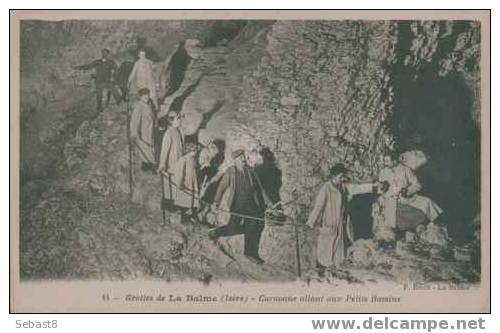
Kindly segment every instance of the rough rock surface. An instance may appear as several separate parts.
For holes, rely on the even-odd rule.
[[[356,181],[370,180],[379,167],[379,155],[393,143],[384,126],[384,120],[391,109],[391,90],[389,74],[383,65],[393,57],[394,38],[391,31],[392,27],[389,22],[359,22],[341,21],[336,22],[277,22],[268,35],[267,56],[263,57],[257,70],[245,78],[244,95],[238,111],[240,122],[251,128],[250,134],[275,153],[283,174],[282,198],[288,200],[292,198],[292,192],[296,189],[299,200],[289,211],[298,214],[311,204],[317,190],[325,178],[328,167],[333,163],[342,161],[355,171]]]
[[[246,281],[293,280],[297,268],[296,243],[300,245],[301,273],[314,269],[315,232],[307,232],[299,226],[297,234],[291,223],[303,224],[329,165],[341,161],[350,166],[354,181],[370,181],[377,175],[382,151],[398,145],[398,137],[391,134],[390,121],[396,103],[393,70],[403,65],[416,81],[429,64],[438,64],[440,75],[463,74],[477,103],[479,90],[478,55],[478,27],[471,22],[457,28],[445,23],[409,22],[403,30],[402,23],[385,21],[249,22],[231,39],[214,41],[207,22],[157,22],[143,23],[112,22],[114,34],[102,34],[98,23],[88,25],[65,22],[66,37],[57,35],[48,49],[54,50],[56,57],[41,53],[32,36],[25,40],[28,46],[24,60],[22,103],[22,163],[26,181],[22,186],[24,207],[21,218],[21,271],[23,278],[127,278],[150,277],[168,280],[193,279],[206,283],[220,279],[234,279]],[[177,42],[187,38],[197,38],[206,45],[186,73],[184,85],[196,85],[183,101],[182,112],[214,113],[199,134],[200,141],[209,137],[227,140],[226,153],[235,146],[267,148],[272,154],[282,182],[279,196],[290,219],[284,226],[265,226],[261,242],[261,256],[267,263],[259,267],[245,260],[241,254],[242,237],[220,240],[217,245],[208,240],[206,227],[198,225],[180,225],[177,216],[167,214],[167,226],[162,225],[159,176],[142,172],[135,157],[133,204],[128,204],[128,144],[126,136],[127,115],[125,106],[112,105],[99,115],[94,112],[94,96],[84,75],[72,76],[68,66],[94,58],[101,45],[110,45],[114,54],[123,60],[129,47],[142,43],[150,47],[158,68]],[[403,241],[394,251],[384,252],[376,248],[371,240],[358,240],[351,249],[351,259],[333,278],[347,281],[390,280],[402,281],[410,277],[419,281],[440,280],[478,281],[477,271],[470,269],[470,262],[478,256],[477,244],[468,248],[442,243],[419,247]],[[37,57],[51,60],[38,71],[34,71]],[[409,45],[401,45],[401,33],[411,34]],[[59,24],[51,23],[45,33],[60,31]]]

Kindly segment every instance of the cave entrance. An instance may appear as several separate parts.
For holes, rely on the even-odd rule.
[[[405,65],[405,60],[412,45],[413,35],[409,22],[398,22],[398,41],[396,49],[397,61],[390,69],[394,94],[394,103],[393,112],[387,120],[387,125],[394,137],[399,151],[420,150],[426,154],[428,163],[415,172],[423,187],[421,193],[435,201],[444,211],[441,221],[447,226],[450,236],[459,243],[470,240],[474,234],[473,220],[480,215],[481,148],[480,139],[480,125],[475,120],[476,96],[468,85],[463,73],[451,72],[444,76],[439,75],[440,61],[454,50],[458,34],[467,28],[467,23],[453,25],[453,33],[441,39],[431,62],[423,63],[418,66]],[[351,204],[353,217],[355,238],[365,238],[370,235],[371,223],[369,207],[374,198],[359,198]],[[476,66],[472,62],[466,66]]]
[[[276,202],[280,201],[280,190],[282,186],[282,170],[278,167],[275,155],[268,147],[261,149],[260,153],[262,157],[262,164],[258,165],[255,170],[258,177],[264,189],[272,201],[272,202]]]
[[[394,111],[389,125],[395,137],[400,151],[419,149],[423,151],[429,159],[428,163],[417,171],[417,175],[423,187],[422,194],[431,198],[442,207],[445,212],[443,219],[451,236],[458,241],[467,239],[473,235],[471,222],[480,212],[480,129],[474,120],[474,97],[462,74],[451,74],[445,77],[439,77],[435,66],[429,66],[416,80],[411,79],[404,70],[395,71],[394,83],[395,95]]]
[[[216,20],[208,31],[204,41],[206,47],[211,47],[219,45],[224,45],[235,38],[243,29],[247,25],[248,21],[246,20]]]

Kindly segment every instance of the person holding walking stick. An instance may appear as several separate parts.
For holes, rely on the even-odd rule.
[[[244,255],[252,262],[256,264],[261,264],[264,262],[260,257],[258,252],[261,234],[264,228],[264,214],[267,206],[272,205],[272,202],[264,190],[260,181],[252,168],[246,165],[245,151],[240,148],[232,152],[231,156],[235,163],[235,165],[228,168],[222,178],[218,186],[214,201],[213,209],[217,210],[221,203],[223,194],[228,190],[231,216],[228,224],[211,230],[208,235],[210,239],[214,241],[221,237],[225,237],[240,234],[244,234]]]
[[[316,198],[313,209],[310,214],[306,224],[309,228],[319,227],[319,233],[317,241],[316,258],[316,268],[319,276],[323,277],[327,269],[335,270],[345,259],[348,247],[353,243],[353,227],[347,212],[347,203],[354,195],[373,192],[378,193],[383,184],[378,182],[374,183],[357,184],[348,182],[347,175],[348,171],[343,163],[337,163],[330,169],[329,178],[326,183],[322,186]]]
[[[159,162],[157,172],[165,177],[163,181],[164,185],[163,196],[163,207],[171,211],[175,210],[176,193],[177,189],[173,181],[173,176],[177,163],[183,154],[184,152],[184,141],[183,134],[181,130],[181,115],[172,111],[167,116],[169,127],[165,132],[162,141]]]
[[[148,88],[143,88],[139,90],[140,100],[135,105],[131,115],[130,124],[130,138],[132,143],[137,149],[141,158],[142,164],[141,169],[146,172],[154,172],[156,165],[154,149],[154,133],[155,115],[151,104],[150,103],[150,92]]]

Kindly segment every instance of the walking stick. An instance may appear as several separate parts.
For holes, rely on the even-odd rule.
[[[132,171],[133,164],[132,157],[133,159],[132,144],[130,136],[131,135],[130,128],[131,117],[130,114],[130,101],[128,98],[127,103],[127,135],[129,154],[128,162],[129,166],[128,174],[129,182],[129,199],[132,203],[133,195],[133,169]]]
[[[295,241],[296,255],[297,275],[300,279],[301,277],[301,267],[300,250],[299,233],[299,229],[297,224],[294,224],[295,234]]]
[[[165,195],[165,185],[164,176],[160,171],[161,185],[161,189],[162,187],[161,193],[162,191],[161,202],[162,216],[163,220],[163,224],[166,224],[166,217],[164,201]]]

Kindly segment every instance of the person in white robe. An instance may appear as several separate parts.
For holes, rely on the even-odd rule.
[[[380,170],[378,180],[381,182],[387,182],[389,185],[388,191],[378,198],[378,203],[381,207],[383,217],[378,223],[374,224],[374,233],[376,238],[384,238],[384,236],[376,236],[386,233],[384,230],[397,228],[397,208],[398,204],[403,204],[408,205],[422,211],[429,221],[433,222],[442,214],[443,210],[431,199],[418,194],[422,187],[413,170],[409,167],[401,163],[397,163],[397,161],[391,153],[384,156],[384,168]]]
[[[310,228],[319,227],[316,255],[318,273],[321,277],[327,268],[334,269],[342,263],[346,256],[348,247],[353,243],[353,227],[347,212],[347,204],[351,197],[358,194],[369,193],[377,190],[379,183],[371,183],[359,184],[346,182],[346,176],[347,170],[343,164],[339,163],[331,167],[329,180],[322,186],[316,198],[313,209],[310,214],[306,224]]]
[[[145,50],[141,50],[138,55],[139,57],[137,61],[136,61],[128,79],[128,85],[131,91],[136,92],[143,88],[148,88],[150,91],[150,97],[156,110],[158,110],[158,101],[156,87],[156,82],[154,78],[153,69],[153,64],[151,60],[147,59]]]

